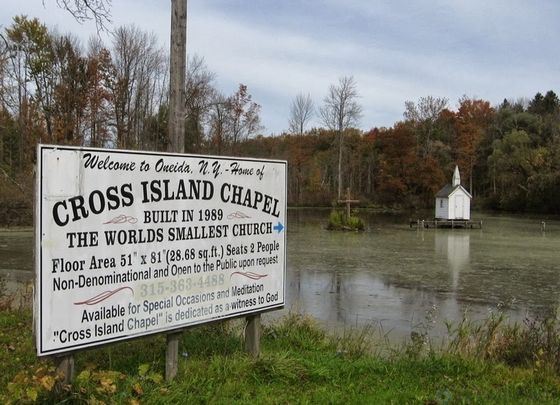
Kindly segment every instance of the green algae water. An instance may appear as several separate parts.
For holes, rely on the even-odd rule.
[[[409,216],[372,214],[363,211],[359,214],[366,224],[365,232],[339,232],[326,230],[329,211],[317,209],[293,209],[288,213],[287,308],[270,316],[275,317],[287,311],[295,311],[311,315],[328,329],[373,326],[394,340],[409,336],[414,329],[433,327],[433,334],[442,334],[443,320],[458,321],[467,313],[470,318],[485,318],[492,312],[502,310],[513,320],[521,321],[525,318],[548,315],[560,306],[560,221],[546,218],[546,231],[541,224],[543,218],[474,213],[472,218],[483,221],[483,229],[413,229],[408,226]],[[0,234],[0,274],[7,282],[7,288],[11,291],[33,279],[32,250],[33,236],[30,230],[2,230]]]
[[[483,229],[410,229],[408,216],[390,215],[360,214],[367,224],[367,230],[361,233],[333,232],[324,229],[328,211],[314,210],[290,210],[288,233],[288,302],[293,310],[310,314],[330,329],[344,327],[370,325],[394,339],[409,336],[412,330],[433,328],[435,334],[444,333],[443,320],[458,321],[466,314],[470,319],[484,319],[492,312],[503,311],[511,320],[520,321],[526,318],[548,315],[558,308],[560,296],[560,221],[546,220],[546,232],[542,232],[542,219],[475,213],[472,218],[483,221]]]

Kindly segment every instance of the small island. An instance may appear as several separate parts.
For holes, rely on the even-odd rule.
[[[364,231],[365,228],[364,223],[359,217],[351,215],[349,216],[345,213],[339,210],[334,209],[329,216],[329,221],[327,226],[327,230],[357,231]]]
[[[351,214],[350,204],[355,203],[359,203],[359,200],[352,200],[350,197],[350,191],[347,187],[346,200],[338,200],[338,203],[344,203],[346,207],[345,211],[337,210],[336,208],[332,210],[329,216],[329,221],[327,227],[328,230],[357,231],[362,231],[365,229],[364,222],[358,217]]]

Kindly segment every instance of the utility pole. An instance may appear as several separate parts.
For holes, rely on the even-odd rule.
[[[187,9],[187,0],[171,0],[170,56],[170,82],[168,128],[169,138],[168,151],[176,153],[184,153],[185,121],[185,97],[186,63]],[[166,351],[165,374],[166,380],[170,381],[174,379],[178,370],[178,349],[181,332],[172,332],[167,334],[167,346]]]
[[[185,95],[186,65],[187,7],[187,0],[171,0],[171,25],[170,48],[170,77],[169,110],[168,126],[169,138],[168,151],[176,153],[184,153],[185,115]]]

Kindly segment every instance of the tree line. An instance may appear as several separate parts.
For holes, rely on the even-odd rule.
[[[275,138],[257,137],[246,141],[254,155],[286,158],[290,163],[289,193],[292,204],[310,205],[327,204],[336,199],[340,192],[340,184],[365,203],[412,208],[433,207],[435,193],[450,181],[455,165],[459,165],[463,185],[474,196],[474,204],[480,208],[524,212],[560,214],[560,102],[554,91],[550,90],[543,95],[539,91],[532,99],[505,100],[499,105],[493,107],[489,101],[464,96],[458,100],[456,110],[450,107],[448,99],[430,96],[422,97],[416,101],[406,101],[402,120],[391,126],[363,131],[353,127],[329,126],[323,110],[332,106],[332,91],[327,94],[318,113],[326,127],[302,130],[300,125],[292,126],[301,115],[301,105],[311,105],[308,96],[295,96],[292,106],[290,122],[291,132]],[[336,87],[340,92],[350,79],[342,77]],[[356,111],[355,107],[337,110],[341,117],[340,111]],[[355,103],[360,99],[355,95],[349,99]],[[358,86],[353,82],[354,91]],[[350,113],[355,119],[358,115]]]
[[[353,195],[366,203],[412,207],[430,206],[435,192],[448,182],[455,164],[459,165],[465,185],[475,198],[475,203],[497,209],[560,213],[560,110],[558,98],[554,92],[538,93],[530,100],[506,100],[497,107],[482,99],[462,97],[454,111],[447,99],[429,96],[405,102],[403,120],[388,128],[359,129],[362,113],[358,85],[352,76],[342,77],[327,89],[327,94],[317,109],[310,95],[302,93],[294,97],[287,123],[289,130],[278,136],[263,136],[260,120],[260,105],[255,102],[246,85],[240,84],[233,94],[222,94],[215,86],[215,74],[210,71],[202,58],[195,55],[188,60],[186,85],[185,148],[186,152],[287,159],[289,163],[289,205],[330,205],[348,187]],[[0,222],[30,223],[36,142],[72,145],[165,151],[168,143],[168,53],[159,45],[155,36],[132,25],[113,29],[109,45],[93,36],[84,47],[73,34],[61,34],[35,19],[18,16],[0,34]],[[312,117],[320,118],[321,127],[308,128]]]

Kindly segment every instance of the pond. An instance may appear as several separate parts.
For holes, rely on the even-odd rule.
[[[367,225],[365,232],[333,232],[325,229],[329,211],[318,209],[292,209],[288,215],[288,257],[287,308],[272,317],[291,310],[311,315],[325,327],[332,330],[349,327],[370,325],[385,333],[393,340],[401,339],[433,319],[457,321],[467,312],[471,318],[484,318],[500,307],[512,320],[522,320],[527,316],[541,316],[557,310],[560,297],[560,220],[546,220],[546,232],[541,229],[542,218],[475,213],[472,218],[484,220],[482,229],[413,229],[408,226],[408,216],[360,213]],[[9,289],[32,279],[32,232],[28,230],[0,230],[0,274],[6,277]],[[437,322],[433,334],[442,334],[443,322]]]
[[[466,312],[471,319],[488,317],[490,311],[503,310],[510,319],[520,321],[527,316],[541,316],[557,309],[560,296],[560,221],[546,220],[546,233],[541,230],[541,218],[502,216],[494,214],[474,213],[472,218],[483,220],[483,229],[410,229],[408,216],[360,214],[367,224],[367,231],[362,233],[333,232],[324,230],[328,211],[312,210],[292,210],[289,215],[288,240],[288,301],[293,310],[311,314],[330,329],[351,326],[372,325],[393,339],[409,336],[412,330],[422,327],[435,318],[440,319],[433,332],[437,334],[443,333],[443,320],[458,321]]]

